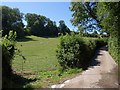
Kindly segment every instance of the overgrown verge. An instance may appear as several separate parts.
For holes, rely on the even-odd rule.
[[[109,48],[109,52],[115,60],[118,64],[119,63],[120,57],[120,42],[119,44],[120,40],[119,37],[111,36],[109,39],[108,44]]]
[[[22,79],[22,77],[17,75],[13,73],[12,66],[12,61],[14,58],[16,51],[18,51],[18,54],[23,57],[25,57],[21,55],[18,49],[15,48],[16,42],[15,41],[17,34],[16,36],[16,32],[10,31],[8,35],[6,35],[3,37],[2,38],[2,42],[1,40],[0,44],[2,47],[2,88],[11,88],[16,87],[13,85],[17,85],[15,84],[17,83],[14,81],[19,79],[15,77],[21,77]]]
[[[16,33],[13,33],[11,30],[9,33],[9,36],[6,35],[6,36],[2,38],[2,43],[1,41],[2,49],[2,72],[3,76],[8,77],[10,77],[12,72],[11,65],[11,63],[15,53],[15,42],[14,42],[16,37]]]
[[[105,2],[101,3],[98,3],[97,8],[97,13],[99,17],[99,18],[101,21],[100,23],[103,29],[104,30],[110,35],[109,39],[108,43],[109,41],[108,47],[109,45],[109,52],[116,61],[117,62],[119,62],[120,60],[120,29],[119,31],[120,27],[120,17],[119,19],[120,15],[120,9],[119,11],[120,6],[120,2],[113,2],[115,3],[111,2]]]
[[[78,36],[80,35],[70,34],[72,35],[68,35],[61,37],[60,45],[58,46],[57,55],[58,60],[60,64],[63,68],[62,68],[63,70],[69,68],[78,68],[87,69],[87,68],[91,62],[94,56],[96,48],[100,48],[100,47],[105,45],[107,44],[107,40],[103,39],[99,39],[85,38]]]
[[[2,74],[3,78],[2,79],[3,83],[2,81],[3,88],[10,85],[9,84],[8,82],[10,81],[7,79],[11,78],[12,72],[11,63],[15,53],[15,42],[14,41],[16,37],[16,33],[14,33],[11,31],[10,30],[8,37],[6,34],[5,37],[2,38],[1,47],[2,45]]]

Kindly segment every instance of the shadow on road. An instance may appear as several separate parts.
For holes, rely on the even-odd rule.
[[[91,65],[90,63],[89,67],[98,66],[100,65],[100,61],[96,58],[99,56],[100,56],[104,55],[100,53],[100,50],[108,51],[108,50],[107,46],[103,46],[105,47],[98,48],[95,53],[95,55],[92,60]]]
[[[99,49],[97,49],[95,53],[95,55],[92,60],[91,65],[90,63],[89,67],[98,66],[100,65],[100,63],[97,58],[98,55],[103,55],[101,54],[100,53]]]
[[[102,47],[99,49],[102,50],[108,51],[108,47],[106,46]]]

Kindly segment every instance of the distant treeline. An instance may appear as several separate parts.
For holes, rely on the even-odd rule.
[[[11,8],[7,6],[1,6],[2,8],[2,31],[3,29],[2,36],[3,36],[7,34],[7,36],[10,30],[16,31],[17,35],[17,38],[21,38],[27,35],[32,35],[46,37],[46,36],[51,37],[55,37],[59,35],[60,34],[66,35],[64,34],[69,33],[70,33],[70,30],[66,25],[64,21],[65,20],[60,20],[59,22],[59,26],[57,26],[55,21],[53,21],[46,17],[45,16],[32,13],[29,13],[25,14],[21,13],[19,9],[17,8]],[[26,27],[23,22],[23,21],[24,19],[27,23]]]

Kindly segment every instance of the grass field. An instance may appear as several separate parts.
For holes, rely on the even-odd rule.
[[[23,65],[23,71],[27,71],[25,70],[30,71],[28,70],[37,71],[44,71],[52,69],[57,69],[58,67],[59,66],[55,55],[56,54],[55,50],[56,52],[57,45],[59,41],[59,39],[57,38],[43,38],[32,36],[28,37],[27,36],[27,40],[28,38],[30,39],[31,37],[31,40],[30,41],[20,42],[17,43],[17,47],[21,50],[21,52],[25,57],[26,58],[25,63],[21,62],[23,61],[21,57],[19,56],[16,57],[13,64],[14,68],[15,68],[19,71],[22,70],[22,63]],[[45,63],[47,64],[44,64]]]
[[[26,84],[22,87],[29,87],[31,86],[32,88],[47,87],[52,84],[57,83],[61,80],[63,80],[72,76],[77,75],[75,74],[79,72],[82,70],[72,69],[68,71],[63,73],[61,77],[60,75],[59,77],[60,69],[61,68],[56,57],[56,52],[57,46],[59,43],[59,38],[45,38],[33,36],[27,36],[27,37],[23,39],[18,41],[16,45],[19,50],[20,48],[21,53],[25,56],[26,60],[23,60],[20,56],[16,55],[15,59],[13,61],[12,66],[14,71],[15,71],[24,77],[30,79],[36,79],[36,81],[29,83]]]

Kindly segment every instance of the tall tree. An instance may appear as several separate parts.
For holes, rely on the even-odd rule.
[[[58,29],[55,22],[54,22],[48,18],[42,15],[32,14],[33,13],[28,13],[25,15],[25,19],[27,22],[27,29],[29,29],[29,30],[32,35],[41,36],[57,36],[58,34]]]
[[[72,17],[71,21],[73,25],[78,27],[79,29],[81,27],[85,29],[83,30],[88,30],[92,31],[94,29],[98,30],[102,27],[100,26],[99,25],[100,22],[96,13],[96,6],[97,2],[71,2],[71,6],[70,9],[73,13],[72,14],[73,19]]]
[[[47,20],[45,16],[34,14],[28,13],[25,15],[25,19],[27,22],[27,28],[29,28],[32,35],[41,36],[43,36],[45,32],[45,26],[47,22],[46,23]]]
[[[58,36],[59,30],[58,32],[58,28],[55,21],[53,21],[53,32],[55,36]]]
[[[58,29],[56,25],[56,22],[51,20],[48,18],[47,20],[46,31],[48,36],[58,36]]]
[[[27,28],[28,28],[31,34],[31,29],[33,25],[38,18],[38,15],[36,14],[28,13],[25,15],[25,19],[27,23],[26,29]]]
[[[110,34],[109,43],[109,51],[113,57],[117,60],[120,60],[120,29],[119,31],[120,27],[120,17],[119,19],[120,15],[120,2],[100,2],[99,4],[98,2],[97,9],[97,13],[99,16],[100,21],[101,19],[101,25],[102,25],[104,30]]]
[[[60,20],[59,23],[59,32],[63,34],[64,36],[66,33],[70,33],[70,29],[68,28],[63,20]]]
[[[24,14],[20,12],[18,8],[11,8],[7,6],[2,6],[2,27],[3,33],[2,34],[3,36],[7,34],[7,36],[10,30],[16,31],[18,37],[20,37],[24,36],[24,32],[23,31],[24,25],[22,21],[23,15]]]

